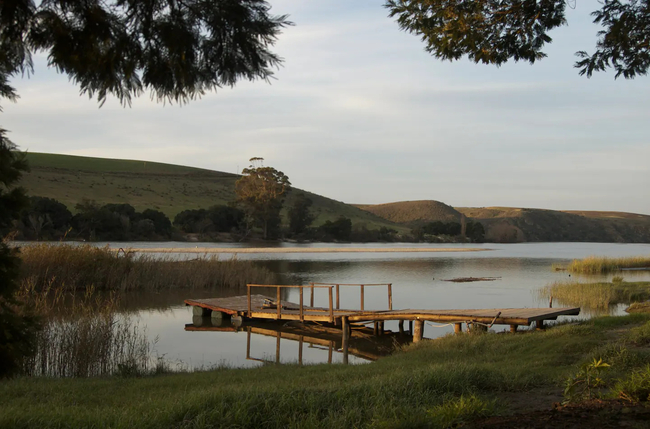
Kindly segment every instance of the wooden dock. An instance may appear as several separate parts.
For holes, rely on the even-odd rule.
[[[544,329],[544,321],[555,320],[560,316],[571,316],[580,314],[580,308],[524,308],[436,310],[428,309],[410,309],[392,310],[392,284],[341,284],[311,283],[307,285],[260,285],[248,284],[248,295],[225,298],[199,299],[184,300],[186,305],[193,306],[195,315],[221,318],[230,316],[236,323],[245,320],[279,320],[328,323],[341,329],[344,346],[350,336],[350,323],[374,323],[374,333],[382,336],[384,321],[399,321],[400,332],[404,331],[404,322],[409,321],[409,329],[415,343],[423,339],[424,322],[433,322],[453,324],[455,333],[461,333],[463,323],[469,328],[485,330],[494,325],[510,325],[511,332],[516,332],[519,326],[529,326],[534,322],[537,329]],[[370,286],[387,286],[388,310],[364,310],[364,289]],[[340,287],[357,287],[360,292],[360,309],[340,309]],[[314,307],[314,293],[315,289],[327,289],[329,301],[328,307]],[[281,290],[290,288],[299,289],[300,303],[295,303],[281,300]],[[276,297],[250,293],[253,288],[276,288]],[[304,289],[311,291],[310,306],[304,303]]]

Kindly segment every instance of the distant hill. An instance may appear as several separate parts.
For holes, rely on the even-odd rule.
[[[357,206],[393,222],[412,227],[425,222],[440,221],[446,222],[457,221],[461,213],[473,220],[481,222],[486,230],[486,241],[503,242],[548,242],[552,241],[567,242],[574,241],[597,242],[619,242],[646,243],[650,242],[650,216],[632,213],[592,211],[559,211],[539,209],[500,207],[474,208],[453,208],[443,203],[431,201],[409,201],[375,205],[357,205]]]
[[[452,207],[441,202],[430,200],[422,200],[420,201],[409,201],[372,205],[355,205],[355,206],[367,211],[392,222],[399,223],[415,227],[425,223],[436,221],[449,222],[460,222],[461,213]]]
[[[206,208],[218,204],[226,204],[235,198],[234,185],[239,175],[204,169],[144,161],[110,159],[39,153],[26,153],[31,171],[23,175],[20,183],[30,195],[50,197],[62,202],[74,213],[74,206],[84,198],[94,200],[100,204],[115,203],[129,203],[139,211],[149,208],[160,210],[173,220],[176,214],[186,209]],[[397,225],[373,214],[350,205],[299,189],[293,189],[287,198],[285,207],[291,204],[294,195],[302,192],[313,201],[312,212],[318,216],[313,225],[317,226],[329,220],[336,220],[340,215],[350,218],[355,227],[364,226],[370,229],[377,229],[383,226],[407,233],[408,228]]]

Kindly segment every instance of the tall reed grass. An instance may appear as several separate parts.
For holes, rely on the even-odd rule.
[[[619,271],[626,268],[650,268],[650,257],[636,257],[616,258],[600,257],[593,256],[579,260],[574,260],[566,267],[569,272],[584,274],[601,274]]]
[[[556,282],[539,290],[537,295],[541,299],[547,299],[551,297],[562,304],[578,306],[588,309],[603,310],[613,305],[620,304],[627,304],[644,301],[650,299],[650,282],[624,282],[602,283]]]
[[[89,288],[80,296],[65,291],[63,287],[50,284],[40,291],[34,282],[23,282],[17,296],[29,310],[39,316],[42,326],[37,334],[35,352],[23,361],[24,374],[35,376],[70,377],[84,377],[108,375],[139,375],[151,372],[156,365],[151,363],[152,344],[147,337],[146,330],[140,327],[132,316],[118,313],[118,300],[115,295],[97,294],[93,288]]]
[[[58,245],[41,244],[21,247],[22,271],[22,279],[39,291],[49,285],[56,288],[75,290],[93,287],[98,290],[130,291],[135,290],[159,290],[173,288],[220,288],[229,289],[242,288],[248,283],[274,284],[275,274],[251,261],[242,261],[235,258],[222,260],[214,256],[200,258],[189,261],[176,261],[171,256],[157,257],[150,255],[129,253],[125,255],[117,253],[107,247],[100,248],[89,245],[76,246],[65,244]]]

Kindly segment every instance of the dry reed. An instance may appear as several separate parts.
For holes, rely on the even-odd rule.
[[[567,266],[567,270],[572,273],[591,274],[600,274],[613,272],[628,268],[637,269],[646,268],[650,269],[650,257],[636,257],[614,258],[590,256],[590,257],[580,260],[574,260]]]
[[[17,296],[31,312],[38,314],[42,327],[37,333],[34,353],[23,361],[24,374],[35,376],[66,377],[84,377],[110,375],[142,375],[152,372],[151,354],[153,345],[147,338],[146,331],[137,324],[132,316],[117,313],[118,301],[115,295],[98,295],[92,287],[79,296],[66,292],[63,287],[50,284],[40,291],[34,283],[23,282]]]
[[[591,283],[569,282],[557,282],[543,288],[538,291],[539,298],[543,299],[547,299],[552,296],[554,300],[566,305],[571,305],[583,307],[587,309],[606,309],[612,305],[623,304],[627,304],[644,301],[650,299],[650,282],[621,282],[611,283]]]
[[[252,261],[240,261],[235,258],[220,260],[215,256],[199,258],[191,261],[176,261],[171,256],[161,257],[132,253],[118,254],[107,247],[101,248],[88,245],[77,246],[64,244],[58,245],[41,244],[21,247],[22,271],[23,281],[34,285],[38,291],[50,285],[70,290],[85,289],[91,287],[100,290],[128,291],[135,290],[158,290],[172,288],[242,288],[248,283],[274,283],[275,277],[268,269],[259,266]]]

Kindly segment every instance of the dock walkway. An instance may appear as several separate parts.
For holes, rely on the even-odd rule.
[[[219,317],[231,317],[235,319],[264,320],[264,319],[309,322],[326,322],[342,328],[343,338],[349,335],[349,323],[375,322],[375,332],[382,335],[384,321],[399,321],[402,332],[404,321],[409,321],[414,343],[423,339],[424,321],[453,324],[456,333],[462,332],[462,324],[483,329],[496,325],[510,325],[511,332],[516,332],[519,326],[530,326],[534,321],[537,329],[544,329],[544,321],[555,320],[560,316],[578,315],[581,308],[518,308],[484,309],[447,309],[443,310],[421,309],[392,309],[392,284],[382,284],[388,287],[388,310],[364,310],[364,287],[381,285],[352,285],[312,283],[306,286],[268,285],[248,285],[248,295],[225,298],[195,299],[187,299],[184,304],[195,307],[194,314],[206,316],[210,314]],[[361,300],[361,309],[339,309],[339,290],[341,286],[360,286]],[[318,307],[313,305],[315,287],[329,289],[329,307]],[[299,288],[300,303],[281,300],[281,289]],[[252,287],[277,288],[276,297],[250,293]],[[303,289],[311,290],[310,305],[305,305],[303,301]],[[336,306],[332,295],[336,289]]]

